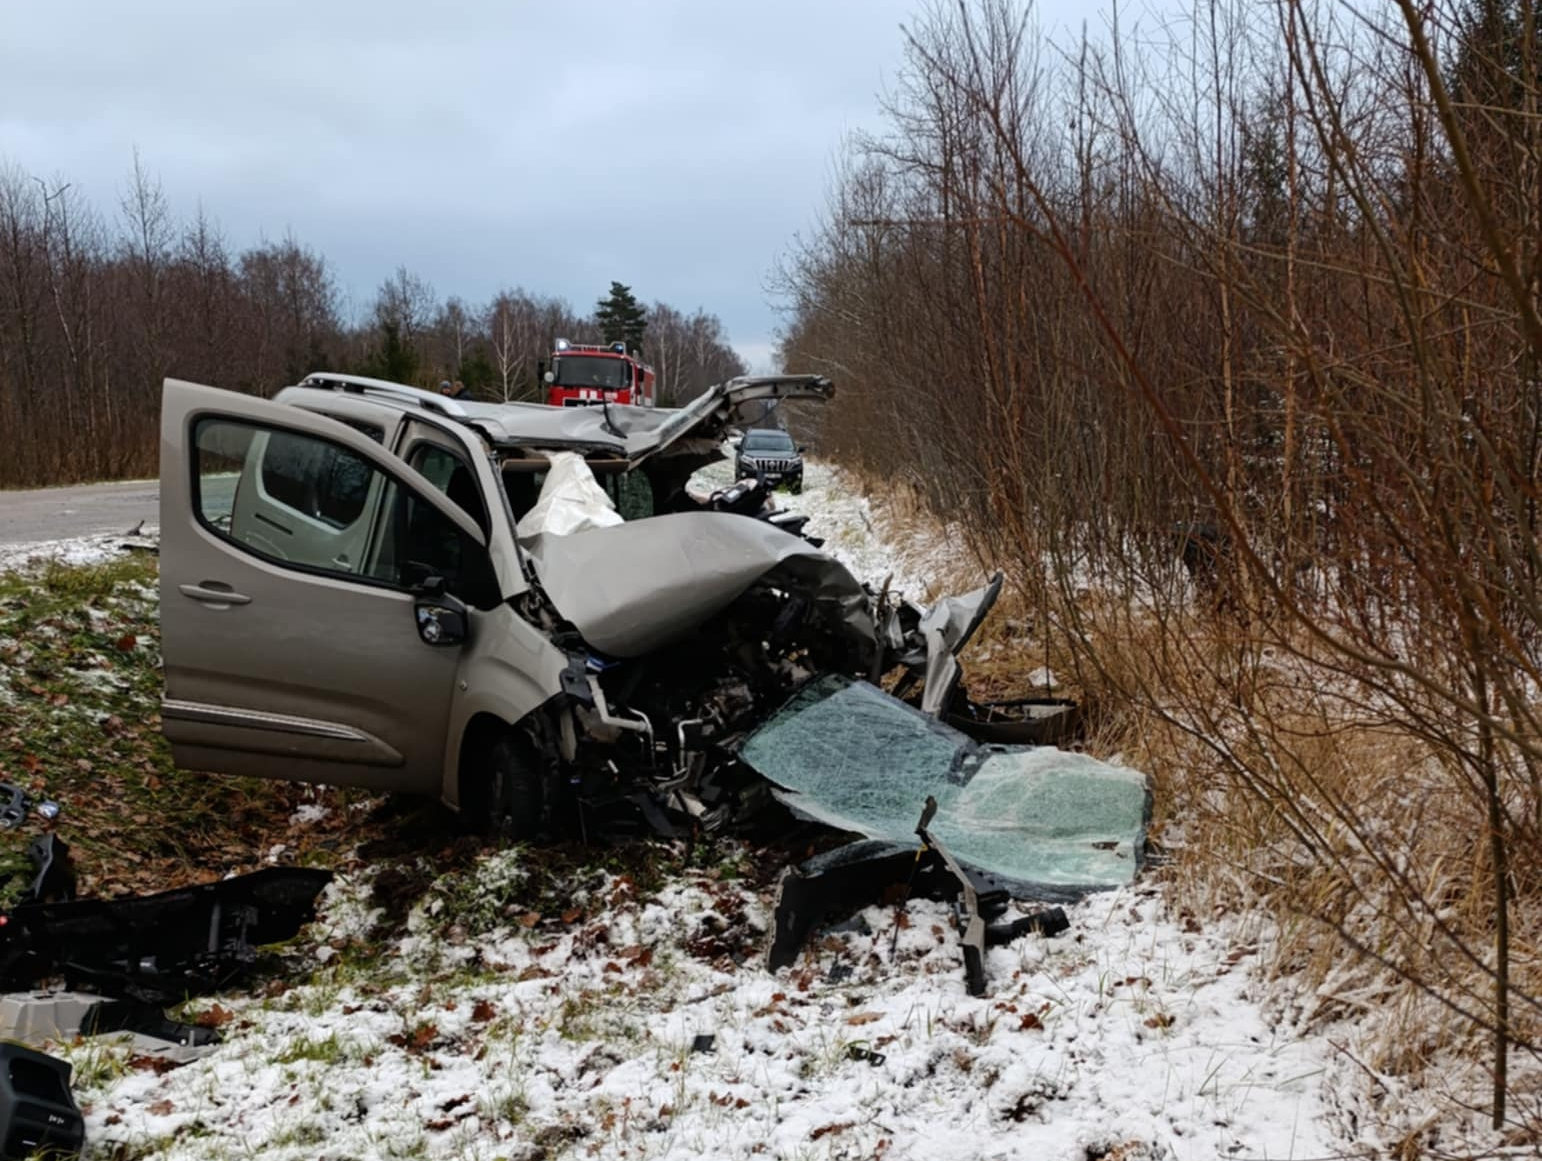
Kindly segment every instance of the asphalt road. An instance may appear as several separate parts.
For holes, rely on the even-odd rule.
[[[127,533],[141,521],[150,526],[158,525],[158,481],[148,480],[51,488],[28,491],[0,491],[0,547],[98,535]]]

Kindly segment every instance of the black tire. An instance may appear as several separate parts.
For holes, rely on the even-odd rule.
[[[543,782],[540,758],[535,746],[527,736],[511,729],[498,737],[488,748],[485,766],[485,833],[495,840],[507,842],[527,841],[539,836],[543,826]]]
[[[795,495],[801,494],[803,489],[803,482],[801,478],[798,478],[790,487],[790,491]]]

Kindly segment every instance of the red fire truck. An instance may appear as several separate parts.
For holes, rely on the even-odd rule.
[[[617,342],[606,345],[575,344],[564,338],[558,338],[544,379],[547,385],[547,404],[554,406],[582,406],[608,403],[654,406],[655,375],[653,369],[640,361],[635,354],[628,354],[624,343]]]

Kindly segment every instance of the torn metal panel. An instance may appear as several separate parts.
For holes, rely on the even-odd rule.
[[[1003,584],[1003,573],[997,572],[987,585],[965,594],[940,599],[922,617],[919,626],[926,649],[925,678],[921,703],[922,712],[938,717],[948,708],[962,672],[957,657],[996,602]]]
[[[665,450],[721,458],[715,443],[725,429],[747,412],[768,401],[795,398],[829,399],[835,390],[828,379],[812,375],[779,375],[739,378],[713,386],[682,407],[674,409],[616,405],[556,408],[540,404],[457,402],[455,417],[479,430],[495,447],[529,446],[613,451],[637,463]]]
[[[561,616],[572,623],[591,647],[614,657],[638,657],[687,636],[759,582],[795,588],[811,602],[813,614],[832,634],[848,636],[866,657],[876,645],[869,599],[864,589],[840,563],[800,538],[765,522],[722,513],[682,513],[544,539],[534,560],[541,585]]]
[[[1132,882],[1141,864],[1151,800],[1145,775],[1083,755],[1042,747],[983,746],[864,682],[830,674],[805,686],[742,745],[740,758],[780,788],[779,798],[798,813],[841,830],[902,843],[911,840],[916,804],[934,795],[942,809],[933,832],[965,863],[1009,882],[1017,895],[1063,900]]]

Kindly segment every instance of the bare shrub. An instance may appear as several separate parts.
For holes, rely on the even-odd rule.
[[[1542,1027],[1535,939],[1542,912],[1537,484],[1542,442],[1538,116],[1531,4],[1346,5],[1199,3],[1181,23],[1051,47],[1011,0],[935,6],[910,29],[907,69],[889,103],[890,133],[854,143],[822,229],[788,260],[786,359],[841,370],[844,386],[826,438],[844,459],[913,484],[935,510],[964,522],[981,556],[1007,565],[1046,647],[1122,724],[1121,745],[1146,748],[1211,888],[1261,893],[1332,940],[1286,942],[1286,960],[1319,986],[1313,1019],[1388,1004],[1402,1017],[1375,1049],[1374,1068],[1418,1072],[1443,1041],[1486,1045],[1491,1123],[1520,1142],[1539,1133],[1534,1102],[1507,1109],[1512,1055],[1533,1057]]]

